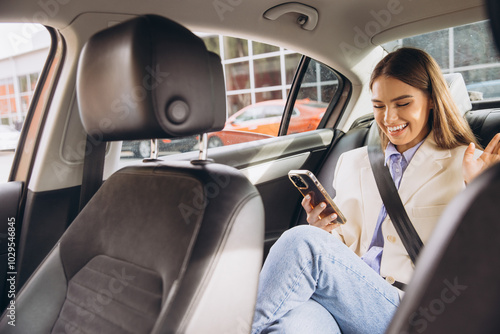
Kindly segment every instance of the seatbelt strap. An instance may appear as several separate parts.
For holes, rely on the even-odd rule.
[[[396,187],[388,169],[384,164],[384,154],[379,140],[369,142],[368,149],[368,153],[371,166],[381,198],[397,232],[414,265],[423,244],[419,236],[411,222],[404,207]]]
[[[80,212],[87,203],[97,191],[102,184],[103,176],[106,142],[100,140],[96,140],[89,135],[87,135],[86,142],[86,147],[84,160],[82,182],[80,194],[80,201],[79,210]]]

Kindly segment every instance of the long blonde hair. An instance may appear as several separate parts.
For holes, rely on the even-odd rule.
[[[433,132],[435,141],[440,148],[447,149],[451,149],[461,145],[467,145],[471,142],[475,143],[476,147],[481,147],[478,143],[470,127],[465,119],[461,114],[453,99],[447,84],[437,63],[432,57],[425,52],[419,49],[404,47],[390,53],[379,62],[372,73],[370,81],[370,90],[375,80],[381,76],[390,77],[399,80],[424,92],[430,97],[433,103],[433,108],[429,115],[429,127]],[[385,148],[389,140],[382,130],[380,133],[382,145]]]

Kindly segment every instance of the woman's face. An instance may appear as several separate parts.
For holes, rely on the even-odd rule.
[[[425,138],[429,132],[428,121],[432,102],[429,96],[424,92],[397,79],[381,76],[373,82],[372,89],[372,101],[375,119],[378,125],[392,143],[396,146],[397,150],[401,153],[414,146]]]

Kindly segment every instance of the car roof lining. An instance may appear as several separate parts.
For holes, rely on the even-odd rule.
[[[413,35],[460,24],[469,23],[487,18],[482,0],[470,0],[466,2],[453,0],[434,0],[412,1],[388,0],[372,0],[369,7],[365,1],[331,1],[320,2],[312,0],[301,2],[317,9],[319,14],[318,26],[312,31],[303,30],[295,22],[296,16],[287,14],[274,21],[263,18],[263,12],[279,3],[264,0],[242,1],[197,1],[196,6],[197,10],[193,11],[194,1],[184,2],[175,1],[169,2],[125,0],[116,0],[102,1],[98,0],[80,1],[56,0],[50,2],[12,1],[4,3],[0,16],[1,21],[20,22],[38,22],[65,31],[83,13],[109,15],[111,22],[116,14],[123,17],[151,13],[162,15],[180,23],[194,31],[209,32],[255,40],[281,46],[307,55],[335,68],[356,84],[365,80],[351,69],[366,58],[376,46],[388,41],[405,36]],[[359,27],[363,28],[375,22],[374,13],[379,13],[397,7],[401,12],[390,16],[388,21],[357,53],[347,56],[339,46],[343,42],[352,45]],[[122,13],[117,13],[117,8],[122,9]],[[222,8],[215,5],[222,4]],[[343,31],[339,35],[336,31]]]

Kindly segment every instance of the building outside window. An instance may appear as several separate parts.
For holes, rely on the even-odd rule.
[[[221,58],[225,75],[226,83],[227,105],[228,117],[247,106],[263,101],[285,99],[291,86],[292,80],[301,57],[298,53],[279,47],[255,41],[219,35],[200,35],[210,51],[218,54]]]
[[[0,53],[0,124],[7,125],[18,130],[21,128],[29,108],[39,75],[42,69],[48,54],[50,43],[50,37],[48,32],[43,26],[34,24],[2,24],[0,27],[0,42],[2,46]]]

